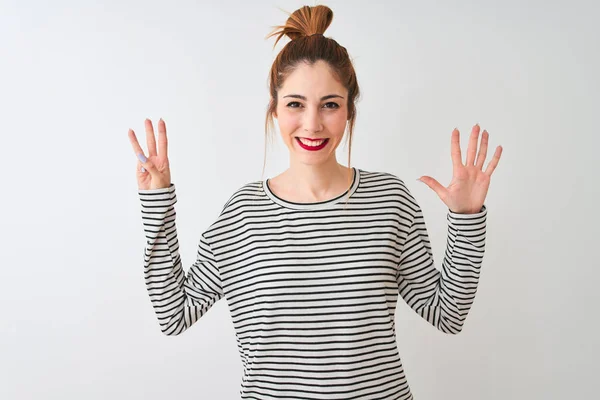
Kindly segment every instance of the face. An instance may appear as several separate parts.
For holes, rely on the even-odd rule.
[[[348,92],[333,76],[327,63],[319,61],[312,66],[302,63],[288,76],[278,94],[278,104],[274,116],[277,120],[283,140],[290,152],[291,161],[314,165],[335,161],[336,150],[344,135],[348,117],[347,101]]]

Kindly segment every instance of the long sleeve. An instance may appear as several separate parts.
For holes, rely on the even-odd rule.
[[[162,332],[166,335],[178,335],[191,326],[213,306],[223,295],[222,285],[218,268],[214,255],[203,233],[198,244],[196,261],[192,265],[186,275],[183,271],[175,222],[176,214],[174,206],[177,202],[174,183],[169,188],[142,190],[138,191],[142,208],[142,220],[147,241],[144,251],[144,274],[146,286]]]
[[[459,214],[448,210],[447,216],[448,228],[446,248],[441,270],[436,269],[425,223],[421,209],[413,197],[409,193],[411,219],[408,225],[408,232],[403,247],[397,275],[400,294],[409,306],[419,315],[443,333],[456,334],[460,332],[474,300],[478,285],[485,244],[487,207],[483,206],[480,212],[472,214]]]

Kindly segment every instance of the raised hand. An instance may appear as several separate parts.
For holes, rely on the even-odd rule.
[[[433,190],[452,212],[470,214],[479,212],[483,206],[489,187],[491,176],[498,164],[503,149],[499,145],[484,172],[483,167],[487,153],[489,133],[484,129],[481,142],[478,154],[477,152],[480,127],[476,124],[472,129],[467,152],[466,161],[463,165],[461,153],[458,128],[453,130],[451,140],[451,154],[453,166],[453,176],[448,188],[444,187],[432,177],[424,176],[418,179]],[[475,162],[476,153],[477,157]]]
[[[138,185],[138,189],[143,190],[151,189],[168,188],[171,183],[171,177],[167,152],[167,145],[166,126],[164,121],[161,118],[158,123],[158,153],[157,149],[152,120],[146,119],[145,122],[146,138],[148,150],[147,158],[140,146],[133,130],[129,128],[128,135],[138,160],[136,168],[136,174]]]

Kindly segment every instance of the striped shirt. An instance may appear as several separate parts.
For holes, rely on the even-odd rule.
[[[398,295],[418,314],[441,332],[455,334],[460,332],[475,298],[484,251],[487,209],[485,205],[476,214],[447,213],[447,244],[440,270],[435,267],[429,239],[421,209],[401,179],[391,173],[370,171],[354,168],[354,181],[346,193],[327,201],[308,203],[297,203],[284,200],[270,191],[268,179],[250,182],[237,189],[225,204],[217,218],[200,237],[196,259],[185,274],[180,256],[175,220],[175,185],[161,189],[139,190],[146,243],[144,257],[145,283],[162,332],[166,335],[178,335],[190,327],[218,301],[225,297],[232,318],[243,369],[240,392],[241,399],[413,399],[396,344],[395,313]]]

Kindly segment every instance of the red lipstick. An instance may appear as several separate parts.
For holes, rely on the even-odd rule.
[[[295,138],[298,144],[304,149],[310,151],[317,151],[322,149],[328,144],[329,138],[325,139],[324,140],[322,144],[318,146],[308,146],[301,142],[301,140],[297,137]],[[323,140],[323,139],[314,139],[315,140],[313,141]],[[313,140],[313,139],[312,139],[304,138],[308,140]]]

